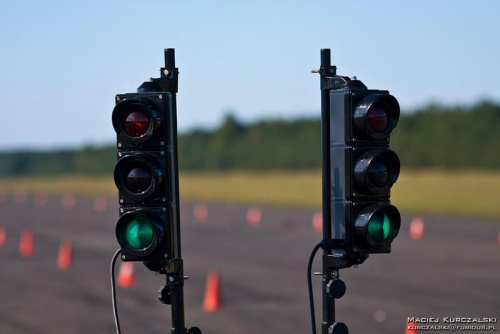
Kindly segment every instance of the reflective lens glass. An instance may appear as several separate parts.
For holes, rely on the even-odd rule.
[[[367,175],[370,182],[376,187],[382,187],[386,185],[389,180],[389,169],[386,164],[385,160],[376,159],[368,166]]]
[[[368,223],[367,232],[370,237],[374,240],[378,242],[382,242],[386,241],[390,234],[391,229],[391,225],[389,217],[385,213],[381,212],[376,212],[372,217]]]
[[[389,121],[389,119],[388,114],[386,110],[380,107],[375,105],[369,109],[366,115],[366,117],[368,125],[373,131],[378,132],[382,132],[387,128]]]
[[[139,137],[144,135],[149,131],[151,121],[150,116],[146,109],[136,105],[132,105],[123,115],[122,120],[122,127],[126,135],[130,137]]]
[[[131,220],[128,224],[125,231],[125,238],[126,242],[132,249],[137,250],[142,250],[148,247],[152,244],[154,236],[153,228],[149,221],[143,218],[139,217]]]
[[[140,167],[136,167],[129,170],[124,177],[124,184],[126,189],[132,193],[138,194],[143,192],[147,190],[150,186],[152,181],[152,177],[150,173],[147,169]]]

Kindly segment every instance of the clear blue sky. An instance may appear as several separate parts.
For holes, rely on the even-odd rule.
[[[274,1],[202,0],[182,1],[102,1],[0,1],[0,114],[3,122],[0,149],[21,148],[50,148],[115,142],[111,119],[115,93],[133,92],[146,79],[159,74],[165,47],[174,47],[180,74],[178,105],[179,130],[183,131],[197,126],[210,127],[218,125],[229,109],[246,122],[264,118],[288,118],[319,115],[320,105],[319,77],[309,71],[318,67],[320,48],[331,48],[340,75],[358,76],[369,88],[388,89],[396,96],[406,111],[433,101],[452,104],[473,103],[484,97],[500,101],[500,0],[339,1]]]

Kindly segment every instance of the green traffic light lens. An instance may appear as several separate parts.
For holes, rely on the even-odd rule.
[[[152,224],[147,220],[143,218],[139,217],[133,219],[127,224],[124,237],[126,242],[132,249],[137,251],[142,250],[147,248],[153,243],[154,237],[154,232]]]
[[[367,230],[369,236],[374,240],[378,242],[383,242],[387,240],[390,235],[391,227],[391,223],[389,217],[384,213],[380,212],[376,212],[372,217],[368,223]]]

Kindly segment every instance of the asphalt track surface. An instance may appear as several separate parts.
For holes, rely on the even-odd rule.
[[[182,246],[186,274],[190,276],[185,285],[186,326],[199,326],[204,333],[272,334],[281,333],[311,333],[306,280],[306,266],[311,250],[322,236],[310,227],[314,211],[267,207],[262,207],[262,222],[256,227],[246,223],[247,205],[210,204],[206,222],[196,222],[192,216],[195,203],[183,202],[181,206]],[[104,213],[97,213],[92,208],[92,198],[79,197],[74,209],[63,209],[60,197],[51,196],[44,207],[35,206],[32,194],[16,203],[9,193],[0,204],[0,223],[7,231],[6,242],[0,249],[0,333],[114,333],[109,280],[109,264],[117,245],[113,230],[118,216],[117,205],[112,203]],[[409,223],[413,216],[403,215],[401,235],[394,241],[392,254],[372,255],[362,266],[341,271],[341,277],[347,285],[347,294],[335,304],[337,320],[347,323],[351,333],[404,334],[407,317],[500,317],[500,272],[499,221],[459,217],[423,216],[426,231],[423,239],[416,241],[409,238]],[[154,275],[138,262],[135,266],[136,284],[129,288],[118,288],[118,307],[123,333],[170,333],[170,307],[157,302],[157,292],[165,277]],[[216,313],[205,313],[202,308],[207,273],[215,268],[220,273],[224,307]],[[68,270],[59,270],[55,264],[61,239],[69,239],[73,243],[74,263]],[[34,232],[34,251],[30,257],[21,257],[19,253],[19,235],[26,227]],[[321,278],[313,277],[318,328],[321,320]],[[322,270],[319,253],[312,270]]]

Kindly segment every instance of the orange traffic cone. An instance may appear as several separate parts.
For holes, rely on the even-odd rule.
[[[108,207],[108,202],[105,196],[97,196],[94,200],[92,204],[94,211],[98,213],[102,213],[106,211]]]
[[[127,288],[132,286],[135,284],[134,263],[132,262],[122,262],[120,268],[118,276],[118,285],[123,288]]]
[[[221,294],[220,280],[219,273],[214,270],[209,272],[207,279],[205,294],[203,304],[203,310],[206,312],[214,312],[220,310],[223,306]]]
[[[418,330],[414,329],[417,325],[415,322],[408,322],[406,325],[406,329],[405,334],[418,334]]]
[[[424,234],[424,224],[423,220],[419,217],[416,217],[411,221],[410,226],[410,238],[414,240],[419,240],[423,238]]]
[[[322,212],[318,212],[313,215],[312,226],[314,231],[317,232],[321,233],[322,231],[323,223]]]
[[[71,266],[72,262],[72,245],[70,241],[64,240],[63,240],[60,245],[57,262],[57,266],[61,269],[63,270],[67,269]]]
[[[17,204],[25,204],[27,201],[28,197],[28,193],[24,190],[16,190],[13,195],[14,197],[14,202]]]
[[[252,226],[258,226],[260,223],[262,218],[262,214],[260,208],[256,207],[252,207],[247,211],[247,215],[246,220],[247,218],[247,223]]]
[[[203,203],[199,203],[195,205],[193,213],[194,219],[198,222],[204,222],[207,220],[209,211],[208,210],[208,205],[207,205]]]
[[[5,227],[0,225],[0,247],[4,246],[6,241],[6,231]],[[499,235],[500,237],[500,234]]]
[[[32,231],[28,230],[24,230],[21,232],[20,245],[19,250],[21,255],[24,257],[28,257],[32,255],[33,251],[33,235]]]
[[[44,192],[40,192],[34,195],[34,202],[37,207],[45,207],[47,204],[49,199],[48,195]]]
[[[62,206],[66,209],[72,209],[76,206],[77,200],[77,198],[75,194],[71,193],[67,193],[63,195],[62,200]]]

